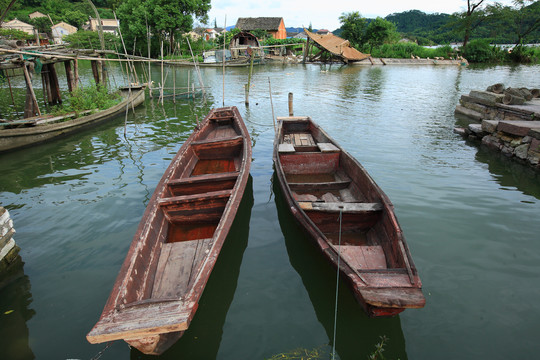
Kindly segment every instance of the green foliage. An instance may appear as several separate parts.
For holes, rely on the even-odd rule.
[[[228,46],[233,37],[241,31],[240,29],[236,28],[235,28],[230,31],[218,35],[214,41],[215,46],[222,48],[224,39],[225,39],[225,45]]]
[[[540,47],[516,46],[512,51],[508,52],[506,56],[508,60],[518,63],[540,63]]]
[[[266,360],[313,360],[322,359],[326,357],[323,351],[317,348],[311,349],[298,348],[287,352],[276,354]]]
[[[384,350],[384,346],[385,346],[387,341],[388,341],[387,337],[383,335],[383,336],[380,337],[380,342],[376,344],[374,352],[367,358],[370,360],[384,360],[385,358],[383,354]]]
[[[265,45],[286,45],[304,43],[307,41],[305,39],[297,38],[291,38],[281,39],[269,38],[263,41],[264,46]]]
[[[51,34],[51,27],[52,25],[48,17],[38,17],[40,18],[29,19],[28,22],[30,24],[37,28],[39,33],[44,33]]]
[[[63,105],[59,112],[67,113],[72,112],[79,113],[86,110],[92,110],[96,109],[103,110],[107,109],[117,104],[121,101],[121,96],[117,93],[109,93],[105,87],[93,83],[88,87],[75,89],[68,97],[69,105]]]
[[[34,39],[34,36],[20,30],[8,29],[0,28],[0,36],[4,37],[8,39],[17,40],[22,40],[26,41],[27,40]]]
[[[78,28],[79,30],[88,20],[88,15],[84,13],[79,10],[66,10],[63,14],[63,21],[67,22],[69,24]]]
[[[122,33],[126,41],[126,45],[131,52],[136,37],[139,52],[147,53],[147,23],[152,35],[151,41],[152,43],[151,50],[154,56],[160,54],[160,44],[162,40],[168,39],[171,49],[175,43],[175,39],[179,34],[191,31],[194,17],[204,22],[207,20],[207,14],[210,9],[210,0],[126,0],[118,7],[117,14],[120,21]]]
[[[399,41],[400,36],[396,29],[396,25],[384,19],[377,17],[375,20],[371,21],[367,27],[364,39],[364,43],[370,48],[369,52],[371,52],[374,46],[379,46],[385,44],[395,43],[395,42]]]
[[[469,62],[476,63],[493,62],[504,59],[504,53],[499,47],[491,45],[489,39],[476,39],[471,41],[462,49],[463,55]]]
[[[68,43],[68,47],[72,48],[85,49],[101,49],[100,41],[98,32],[80,30],[75,33],[66,36],[62,39]],[[107,50],[116,50],[120,45],[120,39],[115,35],[110,33],[104,32],[105,46]]]
[[[371,53],[372,57],[393,58],[401,58],[406,59],[411,58],[411,56],[423,58],[432,58],[441,57],[447,59],[454,58],[457,56],[456,51],[447,45],[445,46],[434,48],[428,48],[417,45],[419,44],[408,42],[403,43],[387,44],[374,48]]]
[[[362,17],[360,13],[357,10],[356,12],[344,13],[339,17],[340,23],[342,24],[341,29],[342,30],[340,36],[346,39],[350,42],[352,46],[361,47],[364,43],[364,35],[366,30],[367,24],[366,19]]]

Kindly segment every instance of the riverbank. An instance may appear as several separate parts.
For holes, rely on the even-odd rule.
[[[505,155],[539,170],[540,170],[540,98],[529,96],[528,100],[520,98],[517,106],[508,102],[515,102],[512,95],[508,95],[512,92],[501,89],[493,91],[472,91],[467,95],[461,95],[460,105],[456,106],[455,113],[459,116],[467,117],[472,122],[466,127],[455,127],[455,132],[469,139],[478,141],[492,149],[499,151]],[[538,97],[538,90],[536,90],[534,95]]]
[[[420,58],[409,59],[389,58],[374,58],[370,57],[361,61],[349,63],[352,65],[357,66],[387,65],[450,65],[467,66],[469,62],[465,59],[458,59],[454,60],[446,59],[434,59],[426,58],[428,59]]]
[[[13,222],[8,211],[4,208],[0,206],[0,273],[4,272],[15,259],[18,254],[20,249],[16,244],[13,238],[15,231],[13,227]]]

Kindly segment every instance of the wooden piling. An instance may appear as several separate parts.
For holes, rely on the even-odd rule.
[[[74,79],[70,60],[64,62],[65,69],[66,73],[68,89],[70,93],[72,92],[75,87],[74,83]]]
[[[97,63],[95,60],[91,60],[91,66],[94,79],[96,85],[100,83],[100,79],[99,72],[98,68]]]
[[[26,100],[26,104],[24,114],[24,118],[32,117],[36,115],[42,116],[38,104],[37,99],[34,92],[31,79],[32,75],[28,70],[22,55],[20,55],[20,59],[23,63],[23,70],[25,78],[27,91]]]
[[[288,95],[288,99],[289,115],[290,117],[294,116],[293,105],[293,94],[291,91]]]
[[[58,78],[54,63],[50,63],[52,64],[48,64],[50,85],[53,100],[53,104],[62,104],[61,93]]]

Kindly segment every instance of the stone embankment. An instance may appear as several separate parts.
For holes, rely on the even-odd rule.
[[[15,243],[13,236],[15,232],[12,219],[11,219],[8,211],[4,208],[0,206],[0,273],[2,273],[16,258],[20,249],[18,247]]]
[[[486,91],[472,91],[467,95],[463,95],[460,100],[460,104],[456,108],[455,113],[468,118],[473,122],[466,127],[458,127],[453,130],[459,134],[470,139],[477,139],[489,147],[497,150],[510,157],[536,168],[540,170],[540,93],[539,89],[511,88],[506,88],[501,84],[497,84],[488,87]]]

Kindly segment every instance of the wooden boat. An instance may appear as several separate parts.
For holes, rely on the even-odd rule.
[[[213,109],[182,146],[163,175],[146,209],[104,309],[99,320],[87,336],[89,343],[99,343],[122,339],[145,354],[160,354],[177,341],[188,328],[197,308],[201,296],[235,216],[248,181],[251,158],[251,141],[246,127],[236,107]]]
[[[393,316],[408,308],[422,308],[425,304],[421,282],[389,199],[363,168],[357,160],[344,150],[308,117],[278,118],[278,128],[275,139],[273,156],[276,174],[285,198],[296,220],[304,227],[323,253],[336,267],[339,261],[339,270],[347,280],[356,298],[370,316]]]
[[[145,91],[143,86],[125,88],[121,90],[122,101],[108,109],[91,113],[81,117],[71,118],[64,116],[43,116],[30,118],[8,122],[0,123],[0,153],[31,146],[40,143],[45,142],[83,130],[117,116],[123,113],[129,108],[136,107],[145,101]],[[71,117],[75,116],[74,112]]]

